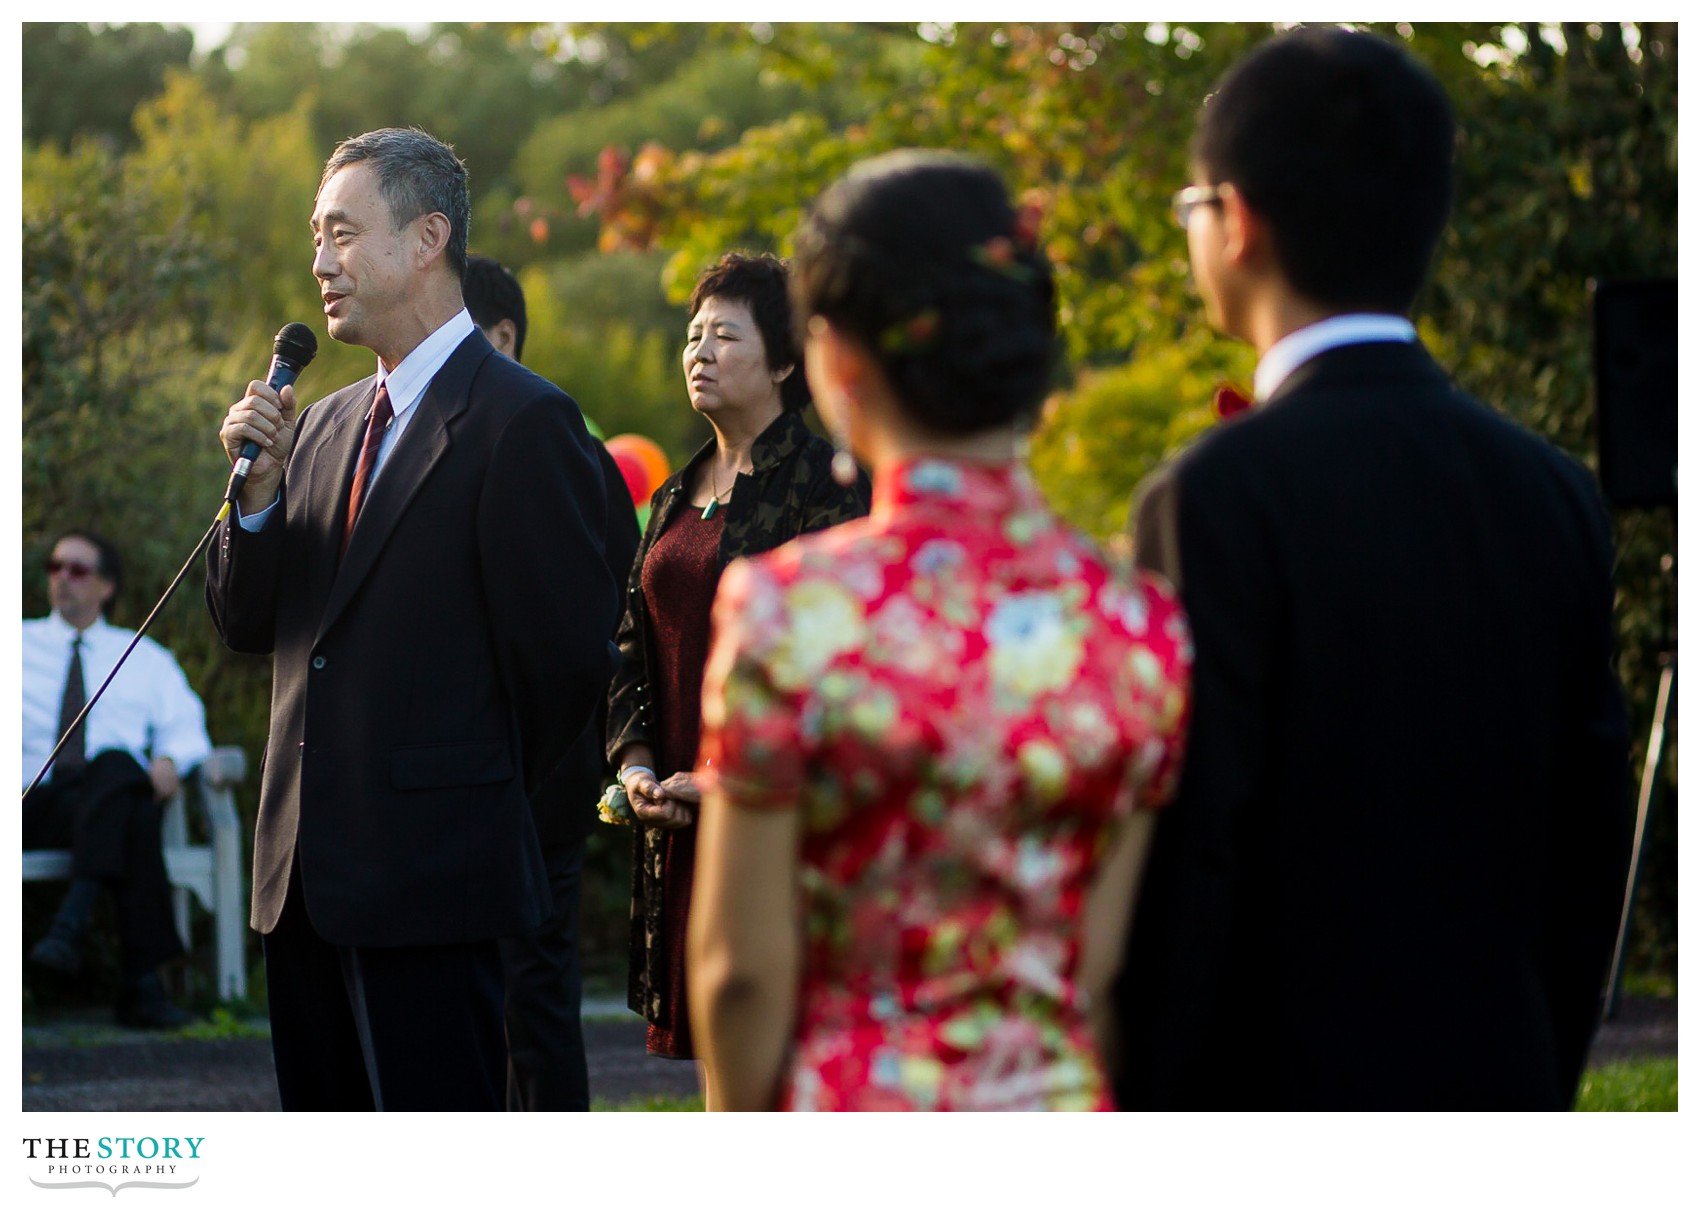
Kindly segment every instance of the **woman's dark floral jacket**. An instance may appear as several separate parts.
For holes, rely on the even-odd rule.
[[[797,411],[786,411],[766,428],[752,446],[752,472],[739,475],[725,507],[718,566],[721,571],[734,559],[770,550],[802,534],[820,530],[868,514],[872,486],[864,473],[848,489],[837,484],[831,477],[832,445],[812,432]],[[686,486],[715,447],[712,439],[654,492],[649,520],[628,577],[626,607],[616,638],[622,661],[610,687],[606,755],[611,766],[622,748],[633,743],[656,744],[651,674],[658,660],[642,586],[642,569],[651,547],[680,509],[690,507]],[[647,941],[661,939],[661,829],[635,827],[630,946],[629,1004],[648,1017],[668,977],[661,949],[648,947]]]

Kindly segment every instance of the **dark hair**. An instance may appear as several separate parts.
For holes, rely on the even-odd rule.
[[[694,318],[709,298],[741,302],[748,308],[763,341],[767,365],[771,372],[790,366],[792,371],[779,383],[782,407],[790,412],[802,409],[810,399],[800,351],[791,323],[788,289],[789,262],[769,253],[751,254],[729,251],[699,275],[688,302],[687,321]]]
[[[1020,224],[1002,182],[990,168],[968,157],[942,152],[899,151],[862,161],[820,195],[797,235],[793,295],[799,330],[817,314],[867,348],[908,415],[935,432],[960,436],[1034,416],[1049,384],[1057,340],[1051,268]]]
[[[1192,149],[1195,166],[1214,184],[1229,182],[1270,226],[1276,259],[1291,286],[1310,301],[1332,308],[1405,313],[1414,302],[1447,221],[1453,190],[1454,120],[1446,95],[1435,77],[1402,47],[1376,35],[1318,27],[1279,35],[1255,49],[1227,72],[1205,105]]]
[[[123,563],[119,550],[114,543],[99,533],[85,529],[70,529],[59,534],[49,549],[50,554],[64,540],[73,538],[83,540],[95,548],[97,553],[97,574],[112,584],[113,590],[111,601],[115,599],[122,583]]]
[[[464,276],[467,263],[468,235],[471,211],[466,167],[449,146],[420,128],[382,128],[342,141],[326,163],[319,189],[337,172],[356,163],[370,162],[377,175],[380,191],[390,210],[393,226],[400,227],[423,215],[439,211],[448,218],[451,230],[447,251],[448,265],[458,281]]]
[[[519,282],[512,272],[495,260],[481,255],[471,255],[468,259],[462,285],[463,300],[475,324],[482,329],[490,329],[503,320],[511,320],[515,328],[514,359],[520,361],[527,329],[525,296]]]

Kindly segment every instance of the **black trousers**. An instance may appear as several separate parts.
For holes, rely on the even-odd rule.
[[[585,843],[581,840],[548,848],[544,854],[555,909],[543,926],[529,936],[503,939],[500,946],[505,979],[505,1016],[508,1051],[506,1106],[509,1111],[588,1111],[589,1103],[587,1066],[580,1016],[582,979],[579,940],[579,911]]]
[[[311,924],[302,893],[297,855],[277,929],[263,937],[274,1060],[284,1111],[500,1111],[502,1106],[504,1056],[501,963],[495,940],[412,947],[358,947],[331,945]]]
[[[122,967],[127,978],[135,978],[185,951],[174,922],[160,836],[161,809],[148,774],[128,752],[110,749],[94,756],[79,770],[67,776],[56,774],[23,799],[23,849],[69,849],[72,853],[72,879],[98,879],[114,897]]]

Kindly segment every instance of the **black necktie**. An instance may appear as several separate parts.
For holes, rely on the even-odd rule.
[[[82,768],[86,761],[85,720],[77,720],[87,701],[81,655],[82,635],[79,631],[73,641],[61,704],[58,731],[59,736],[69,735],[54,764],[54,777],[71,775]]]

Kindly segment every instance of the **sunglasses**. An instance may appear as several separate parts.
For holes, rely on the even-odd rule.
[[[75,561],[50,558],[46,563],[46,570],[49,576],[63,575],[70,579],[77,580],[96,574],[99,570],[96,566]]]

